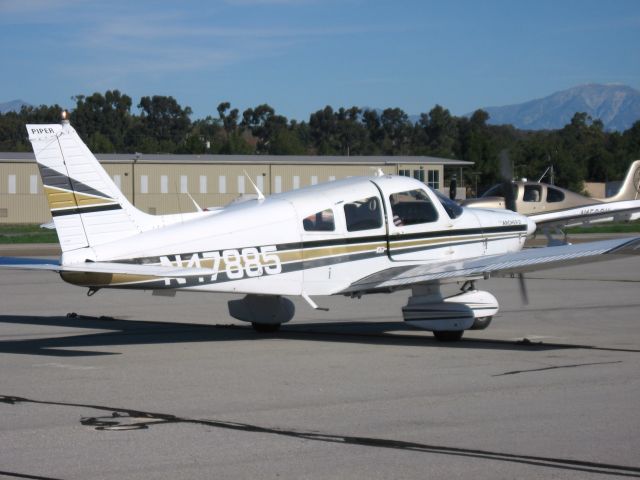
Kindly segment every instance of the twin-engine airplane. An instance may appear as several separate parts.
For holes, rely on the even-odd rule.
[[[301,296],[314,308],[318,308],[311,297],[329,295],[354,296],[411,288],[412,294],[402,311],[405,322],[433,332],[438,340],[459,340],[466,329],[484,329],[500,307],[492,293],[475,289],[475,281],[493,276],[512,276],[538,269],[579,262],[615,258],[617,254],[640,254],[640,237],[575,245],[522,250],[526,238],[534,233],[536,225],[532,219],[511,211],[463,208],[414,179],[394,176],[351,178],[235,204],[211,212],[203,211],[185,215],[150,216],[129,203],[66,120],[61,124],[27,126],[62,250],[60,261],[32,261],[27,266],[15,259],[0,259],[2,266],[57,271],[66,282],[89,288],[89,295],[102,288],[138,289],[171,294],[176,291],[240,293],[245,297],[229,302],[229,312],[234,318],[251,323],[257,331],[274,331],[294,317],[294,305],[286,296]],[[464,282],[461,293],[445,298],[441,292],[442,284]],[[640,211],[640,200],[634,207]]]

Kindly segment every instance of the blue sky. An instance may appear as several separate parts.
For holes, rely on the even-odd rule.
[[[480,107],[519,103],[583,83],[622,83],[640,90],[640,0],[473,1],[259,0],[180,1],[0,0],[0,102],[19,98],[33,104],[59,104],[72,108],[71,96],[116,89],[133,97],[134,108],[142,95],[173,95],[181,105],[193,108],[193,119],[216,114],[216,106],[224,100],[241,110],[266,102],[288,118],[307,120],[310,113],[326,106],[400,107],[411,115],[427,111],[438,103],[459,116]]]

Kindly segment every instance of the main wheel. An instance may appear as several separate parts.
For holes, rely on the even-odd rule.
[[[266,333],[275,332],[279,330],[281,325],[280,323],[269,324],[252,322],[252,325],[253,329],[257,331],[262,333]]]
[[[436,340],[443,342],[451,342],[458,341],[462,338],[464,331],[460,330],[461,331],[433,331],[433,334]]]
[[[483,330],[487,328],[490,324],[492,320],[493,316],[489,316],[487,317],[476,318],[475,317],[474,322],[470,328],[470,330]]]

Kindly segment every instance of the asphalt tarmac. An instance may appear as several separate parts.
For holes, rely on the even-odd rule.
[[[276,478],[280,479],[499,478],[603,478],[640,477],[640,257],[542,272],[528,275],[529,305],[521,305],[517,280],[492,278],[477,285],[495,294],[503,308],[487,330],[468,332],[459,344],[440,344],[427,332],[409,329],[402,323],[400,309],[409,294],[375,295],[356,300],[343,297],[314,299],[330,312],[312,311],[305,303],[296,301],[297,316],[277,334],[259,334],[228,316],[226,302],[230,296],[180,293],[174,298],[154,297],[150,293],[102,290],[92,297],[51,273],[0,270],[0,478],[75,479]]]

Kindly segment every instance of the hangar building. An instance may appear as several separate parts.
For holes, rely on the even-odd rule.
[[[445,167],[448,175],[456,174],[462,179],[462,167],[473,166],[473,162],[424,156],[368,156],[358,157],[322,156],[219,155],[116,154],[115,154],[96,154],[97,157],[116,184],[136,207],[150,214],[162,214],[195,211],[189,193],[201,207],[223,206],[245,195],[253,194],[254,190],[247,176],[267,195],[352,176],[371,175],[379,169],[388,174],[411,176],[434,188],[448,193],[448,184],[444,185]],[[0,224],[31,223],[48,223],[51,219],[33,152],[0,152]],[[458,184],[458,198],[464,198],[464,188]]]

